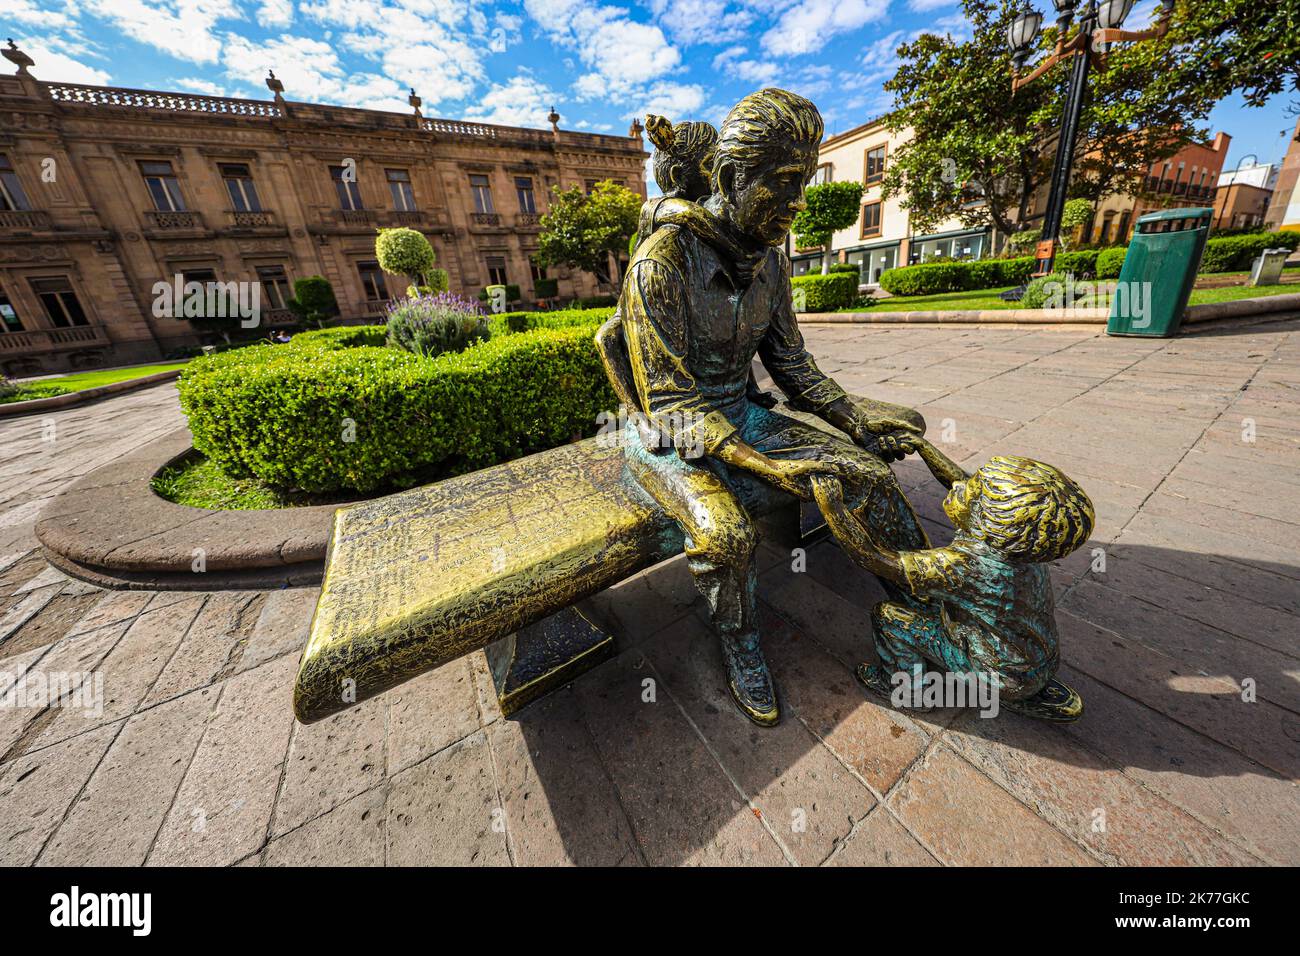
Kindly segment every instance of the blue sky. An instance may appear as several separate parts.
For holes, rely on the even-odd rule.
[[[851,128],[889,109],[881,84],[893,73],[896,44],[924,30],[967,32],[957,0],[385,0],[7,0],[0,28],[37,60],[33,72],[42,79],[268,99],[263,79],[270,67],[284,83],[286,98],[407,112],[406,91],[413,85],[424,100],[424,114],[544,128],[551,104],[559,108],[562,128],[623,134],[633,117],[649,112],[718,122],[736,99],[761,86],[778,85],[802,93],[819,104],[831,133]],[[1238,97],[1219,105],[1212,120],[1234,136],[1228,166],[1249,152],[1266,162],[1280,158],[1296,118],[1286,116],[1287,97],[1279,97],[1261,110],[1246,110]],[[1125,26],[1140,27],[1155,3],[1145,0]]]

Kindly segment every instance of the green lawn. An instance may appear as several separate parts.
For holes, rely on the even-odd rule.
[[[50,397],[80,391],[178,369],[187,364],[187,361],[104,370],[90,371],[17,384],[17,390],[0,398],[0,404]]]
[[[998,294],[1010,287],[966,292],[907,297],[896,296],[878,301],[867,309],[853,308],[838,310],[842,312],[871,311],[897,312],[901,311],[964,310],[987,310],[1020,308],[1019,303],[1003,301]],[[1294,285],[1279,285],[1254,288],[1242,286],[1193,290],[1189,302],[1193,305],[1300,292],[1300,288]]]
[[[335,504],[358,500],[356,496],[343,494],[328,495],[297,492],[282,492],[271,488],[257,479],[239,479],[228,476],[206,458],[196,457],[161,472],[151,480],[152,487],[159,496],[176,503],[198,508],[218,510],[262,510],[323,504]]]

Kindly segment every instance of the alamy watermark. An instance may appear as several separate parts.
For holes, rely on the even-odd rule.
[[[88,716],[97,718],[103,714],[104,690],[104,672],[79,672],[30,670],[23,674],[0,671],[0,709],[9,708],[43,709],[56,707],[69,710],[80,709]]]
[[[620,403],[617,412],[602,411],[597,417],[598,432],[597,437],[600,447],[624,447],[632,428],[636,429],[641,445],[649,450],[676,448],[685,459],[701,458],[707,453],[697,427],[703,420],[704,416],[688,411],[668,413],[651,417],[638,409],[630,409]]]
[[[995,718],[999,712],[1000,682],[987,672],[923,671],[921,664],[916,664],[911,672],[898,670],[889,677],[893,688],[890,699],[894,708],[978,708],[981,718]]]
[[[261,301],[261,286],[259,282],[235,281],[230,282],[186,280],[184,274],[176,273],[170,281],[161,280],[152,286],[153,295],[152,314],[158,318],[238,318],[243,329],[255,328],[260,324]]]
[[[1152,319],[1152,282],[1119,282],[1076,280],[1073,275],[1067,274],[1064,281],[1053,280],[1042,285],[1045,298],[1042,308],[1063,311],[1067,317],[1082,310],[1116,308],[1118,314],[1132,318],[1130,327],[1137,329],[1149,326]]]

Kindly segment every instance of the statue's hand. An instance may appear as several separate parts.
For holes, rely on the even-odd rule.
[[[917,449],[911,440],[922,435],[922,430],[909,422],[888,417],[872,418],[862,416],[857,418],[858,431],[853,436],[858,444],[866,446],[868,436],[874,439],[873,443],[881,456],[886,461],[900,460]]]
[[[809,479],[817,475],[847,479],[853,477],[851,470],[844,462],[810,459],[784,459],[780,460],[768,459],[769,465],[763,469],[762,476],[770,482],[790,494],[805,500],[811,497]]]

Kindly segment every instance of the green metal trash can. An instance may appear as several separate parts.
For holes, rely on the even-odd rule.
[[[1168,337],[1178,333],[1203,253],[1213,211],[1210,207],[1161,210],[1141,216],[1125,257],[1115,293],[1112,298],[1106,333],[1113,335]]]

